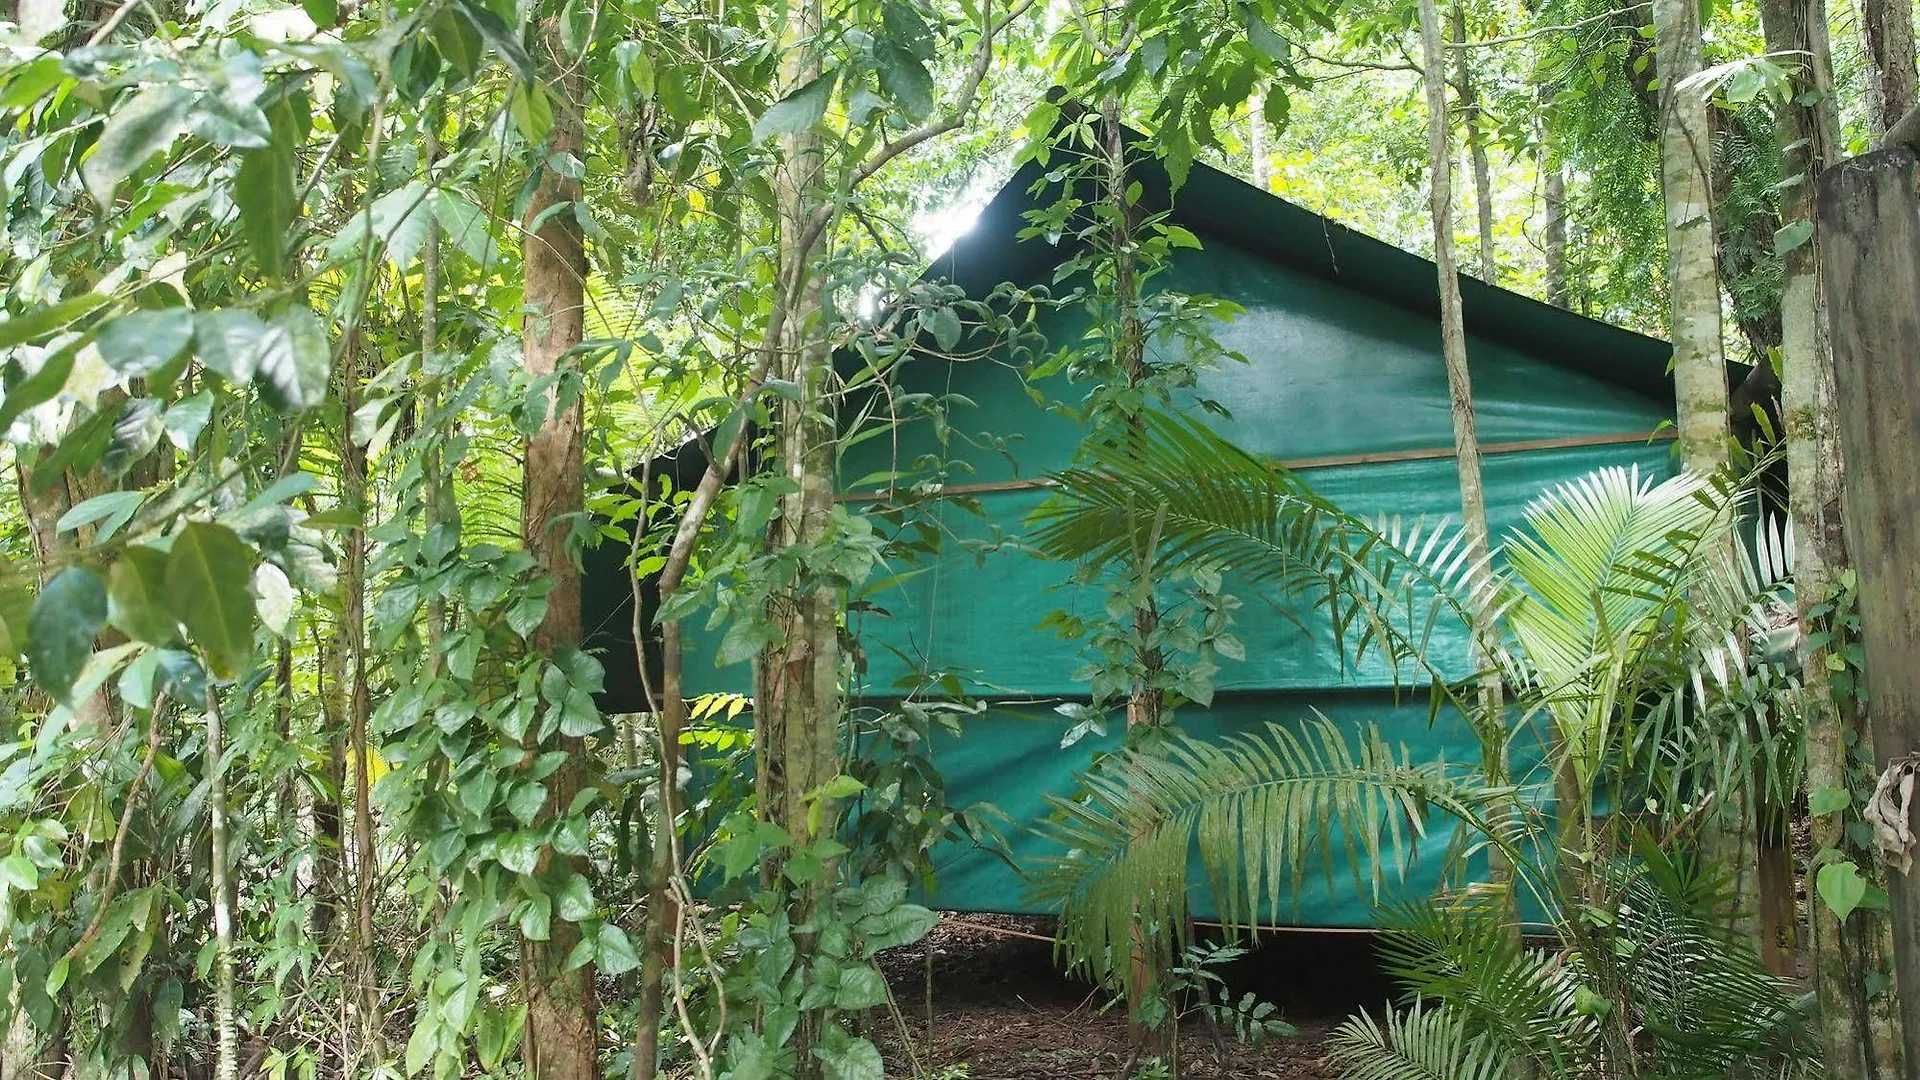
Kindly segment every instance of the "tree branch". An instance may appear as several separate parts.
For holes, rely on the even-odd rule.
[[[131,820],[139,789],[153,769],[160,743],[161,722],[166,703],[165,692],[157,694],[152,705],[146,751],[140,766],[130,785],[109,854],[107,876],[102,888],[98,905],[87,926],[60,960],[62,964],[70,964],[96,939],[102,928],[117,890],[125,842],[130,832]]]

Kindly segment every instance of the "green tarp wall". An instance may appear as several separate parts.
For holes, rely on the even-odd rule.
[[[1204,251],[1182,250],[1164,287],[1231,298],[1246,312],[1217,328],[1220,341],[1247,358],[1205,376],[1195,391],[1233,411],[1218,428],[1245,448],[1284,460],[1436,450],[1453,444],[1448,389],[1433,316],[1239,246],[1230,236],[1203,233]],[[898,584],[868,598],[889,614],[861,616],[855,623],[870,664],[862,694],[883,699],[910,669],[895,651],[933,668],[968,672],[992,709],[932,749],[956,805],[990,801],[1023,826],[1045,812],[1045,794],[1069,794],[1095,753],[1118,744],[1119,732],[1059,748],[1068,723],[1052,706],[1081,695],[1079,646],[1035,627],[1052,610],[1097,614],[1104,604],[1099,590],[1064,586],[1070,568],[1035,558],[1011,544],[980,556],[950,542],[941,558]],[[1631,378],[1604,378],[1608,360],[1589,345],[1615,336],[1639,349],[1646,340],[1565,313],[1528,313],[1541,326],[1563,325],[1572,356],[1543,355],[1504,343],[1498,326],[1470,327],[1469,348],[1480,440],[1492,451],[1485,459],[1486,495],[1495,540],[1519,523],[1524,506],[1549,487],[1604,466],[1632,466],[1661,475],[1671,468],[1670,444],[1645,437],[1671,415],[1671,398],[1647,393],[1643,363]],[[1181,709],[1176,719],[1186,729],[1206,736],[1322,712],[1342,723],[1375,724],[1425,757],[1477,762],[1479,749],[1456,716],[1429,726],[1426,690],[1415,685],[1396,697],[1393,676],[1378,659],[1347,665],[1312,611],[1293,610],[1306,632],[1281,612],[1284,599],[1241,589],[1236,631],[1247,647],[1246,663],[1224,662],[1213,707]],[[902,425],[895,438],[871,438],[847,455],[840,471],[849,481],[932,452],[967,463],[948,483],[973,484],[1035,477],[1068,464],[1083,433],[1070,419],[1035,403],[1005,363],[914,360],[903,372],[904,392],[960,393],[975,404],[951,417],[955,435],[942,447],[926,422]],[[1315,488],[1352,512],[1436,523],[1459,515],[1455,461],[1434,457],[1303,470]],[[954,910],[1032,912],[1019,876],[996,859],[957,847],[944,853],[934,904]],[[1271,913],[1282,924],[1334,927],[1371,926],[1377,899],[1343,866],[1315,869],[1290,909]],[[1015,538],[1044,491],[1017,489],[976,494],[980,515],[949,504],[935,511],[956,539]],[[703,668],[718,641],[696,632],[689,637],[686,670],[690,693],[748,689],[748,667]],[[1431,832],[1402,888],[1425,893],[1435,882],[1450,830]],[[1437,635],[1448,671],[1467,675],[1464,627],[1443,627]],[[1042,327],[1055,346],[1080,337],[1084,315],[1060,311]],[[1595,445],[1500,453],[1503,444],[1597,438]],[[1047,399],[1079,403],[1086,390],[1059,378],[1039,387]],[[1043,853],[1042,843],[1022,828],[1011,836],[1016,862]],[[1516,770],[1533,768],[1540,748],[1517,747]],[[1432,264],[1401,254],[1403,262],[1431,276]],[[1199,889],[1196,915],[1210,916],[1211,902]]]

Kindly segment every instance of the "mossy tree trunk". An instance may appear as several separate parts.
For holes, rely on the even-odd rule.
[[[535,378],[552,375],[582,339],[587,264],[581,227],[575,213],[548,211],[584,198],[579,183],[546,163],[555,158],[582,157],[581,113],[585,103],[579,65],[560,48],[558,26],[542,27],[541,75],[555,96],[554,121],[525,212],[523,366]],[[545,615],[532,637],[533,648],[544,654],[579,646],[582,630],[580,573],[569,545],[570,524],[584,504],[583,409],[579,395],[553,409],[525,446],[522,541],[543,575],[553,582]],[[568,970],[568,957],[579,939],[578,927],[564,919],[553,919],[547,941],[523,940],[524,992],[529,1007],[522,1052],[531,1080],[598,1080],[597,1052],[597,1003],[592,962]],[[569,758],[552,777],[543,815],[565,812],[587,779],[584,740],[559,734],[553,741]],[[557,856],[547,851],[542,863]]]

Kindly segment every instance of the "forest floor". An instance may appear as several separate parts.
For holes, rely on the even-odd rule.
[[[880,959],[911,1034],[912,1054],[907,1051],[899,1023],[882,1024],[873,1034],[883,1050],[889,1076],[915,1076],[915,1057],[924,1073],[947,1080],[1130,1080],[1143,1066],[1132,1057],[1124,1007],[1107,1007],[1107,995],[1060,972],[1050,941],[1050,920],[969,914],[949,916],[921,944],[888,952]],[[1299,1032],[1254,1046],[1240,1044],[1226,1031],[1217,1043],[1200,1023],[1183,1024],[1180,1076],[1194,1080],[1324,1080],[1336,1075],[1320,1063],[1326,1034],[1355,1009],[1377,1005],[1389,994],[1375,967],[1368,935],[1286,935],[1236,963],[1226,976],[1236,995],[1249,990],[1274,1003]],[[931,950],[932,1026],[928,1033],[927,963]]]

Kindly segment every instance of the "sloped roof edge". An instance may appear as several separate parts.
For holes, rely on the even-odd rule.
[[[1200,162],[1194,163],[1186,183],[1172,199],[1168,174],[1158,160],[1144,153],[1132,165],[1148,209],[1172,209],[1172,220],[1195,232],[1206,243],[1224,243],[1261,258],[1376,297],[1437,322],[1439,310],[1436,266],[1432,261],[1344,225]],[[1669,343],[1544,303],[1462,274],[1463,319],[1470,334],[1514,347],[1549,362],[1658,399],[1672,398]],[[973,228],[928,266],[925,278],[947,278],[978,297],[1000,283],[1032,284],[1048,280],[1063,252],[1040,239],[1019,240],[1025,213],[1040,204],[1030,192],[1049,171],[1037,162],[1028,162],[1007,182],[982,211]],[[1138,146],[1146,137],[1129,130],[1128,139]]]

